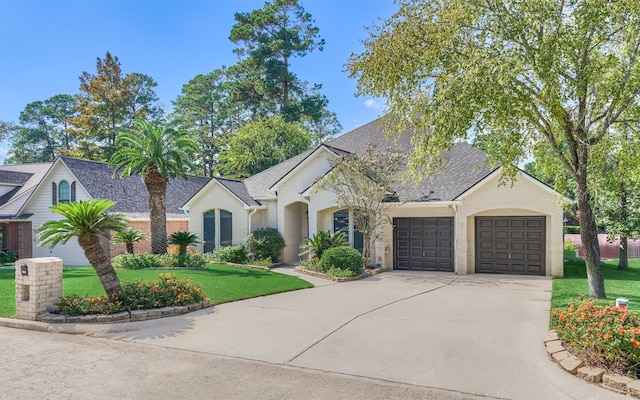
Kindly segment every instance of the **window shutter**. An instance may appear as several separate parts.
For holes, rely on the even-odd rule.
[[[76,181],[72,182],[70,190],[70,200],[71,202],[75,202],[76,200]]]
[[[52,182],[52,203],[53,205],[57,205],[57,184],[54,182]]]

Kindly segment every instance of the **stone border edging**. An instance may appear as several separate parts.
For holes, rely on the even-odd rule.
[[[73,316],[61,314],[56,314],[48,312],[42,313],[38,316],[37,321],[47,323],[53,323],[57,324],[64,323],[117,323],[142,321],[185,314],[189,312],[200,310],[204,308],[211,307],[211,303],[209,299],[205,299],[198,303],[184,306],[174,306],[151,309],[126,311],[114,314],[97,314]]]
[[[369,270],[364,270],[360,275],[352,277],[330,277],[320,272],[309,270],[301,266],[294,267],[294,271],[304,274],[320,278],[337,282],[341,282],[352,281],[361,279],[373,276],[383,272],[389,271],[391,269],[387,267]]]
[[[546,350],[550,358],[557,364],[566,371],[588,382],[593,383],[603,388],[625,395],[640,398],[640,380],[617,374],[607,374],[604,369],[587,366],[584,362],[572,354],[564,347],[555,330],[550,330],[545,336],[544,341]]]

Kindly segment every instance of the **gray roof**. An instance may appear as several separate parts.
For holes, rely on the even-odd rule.
[[[223,186],[233,193],[242,201],[246,204],[253,207],[262,205],[257,201],[252,198],[247,190],[247,188],[243,181],[238,180],[221,178],[217,177],[218,178],[213,178],[217,181]]]
[[[148,192],[140,176],[134,176],[124,179],[118,174],[114,175],[114,170],[105,163],[78,159],[67,157],[59,157],[93,198],[104,198],[113,200],[117,203],[110,211],[124,213],[131,217],[149,217]],[[167,186],[166,201],[167,217],[177,217],[184,218],[186,214],[179,208],[206,184],[211,178],[190,176],[186,179],[170,179]]]
[[[29,194],[33,192],[53,163],[39,163],[35,164],[0,165],[0,184],[12,186],[15,187],[0,197],[0,219],[4,220],[8,219],[23,218],[25,216],[16,216],[15,211],[20,210],[29,197]]]
[[[448,154],[448,161],[443,171],[432,179],[426,178],[417,186],[411,183],[396,184],[392,189],[397,193],[399,202],[453,201],[492,172],[487,163],[487,155],[482,151],[466,143],[455,144]],[[393,138],[387,138],[380,125],[380,119],[371,122],[342,135],[322,145],[339,154],[351,153],[362,154],[369,144],[375,144],[377,149],[383,150],[396,146],[407,153],[412,151],[411,134],[407,133]],[[248,193],[252,198],[257,200],[273,196],[269,189],[317,149],[315,148],[287,160],[242,181],[243,185],[236,183],[234,188],[227,187],[242,199],[239,193]]]

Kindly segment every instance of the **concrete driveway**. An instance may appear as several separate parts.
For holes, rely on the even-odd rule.
[[[419,272],[388,272],[367,279],[345,283],[335,283],[305,276],[301,277],[314,283],[314,288],[225,304],[185,316],[139,323],[138,330],[95,334],[102,337],[291,366],[455,391],[503,399],[624,399],[624,397],[586,383],[568,374],[548,360],[542,340],[548,328],[551,282],[550,278],[482,275],[460,275]],[[296,274],[291,269],[280,269],[283,273]]]

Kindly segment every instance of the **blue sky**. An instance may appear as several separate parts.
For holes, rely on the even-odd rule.
[[[180,94],[182,86],[198,74],[208,73],[221,66],[234,64],[238,60],[231,50],[235,47],[228,39],[236,12],[247,12],[264,6],[264,0],[51,0],[0,0],[0,120],[18,122],[19,114],[28,103],[49,98],[58,94],[77,94],[79,86],[79,75],[84,71],[95,73],[96,60],[108,51],[119,58],[124,73],[139,72],[151,76],[158,84],[156,91],[165,110],[170,110],[172,101]],[[337,114],[345,133],[381,115],[384,106],[380,100],[355,96],[355,80],[349,78],[343,67],[350,54],[363,50],[361,41],[367,37],[366,27],[390,17],[398,8],[392,0],[303,0],[302,4],[315,20],[326,43],[324,51],[317,51],[291,61],[291,70],[307,82],[323,84],[322,92],[329,98],[329,109]],[[0,141],[0,161],[4,159],[9,144]]]

